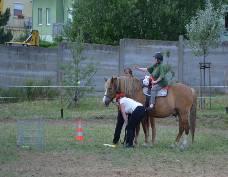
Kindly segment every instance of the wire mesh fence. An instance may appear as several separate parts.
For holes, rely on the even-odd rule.
[[[84,96],[77,100],[74,99],[74,92],[70,95],[64,91],[65,88],[74,90],[75,88],[79,88],[79,86],[11,86],[4,89],[4,91],[0,90],[0,97],[1,119],[9,118],[12,119],[26,119],[24,118],[33,119],[39,118],[48,119],[71,119],[77,117],[83,116],[87,117],[91,117],[91,113],[96,116],[100,116],[99,114],[104,111],[102,101],[102,97],[103,93],[99,93],[93,92],[85,93]],[[211,89],[211,95],[206,95],[203,97],[198,96],[198,103],[199,109],[203,99],[203,101],[206,109],[213,109],[219,106],[225,111],[228,106],[227,100],[228,96],[228,91],[228,87],[224,86],[219,86],[219,88],[225,89],[225,92],[217,92],[218,86]],[[196,91],[199,92],[200,87],[196,87]]]
[[[42,119],[25,119],[21,120],[17,120],[16,126],[17,128],[17,147],[23,148],[34,149],[41,151],[44,151],[45,145],[45,139],[44,124],[44,120]]]
[[[195,88],[197,92],[198,96],[197,95],[198,104],[198,108],[201,109],[212,109],[212,108],[216,103],[217,101],[222,100],[225,104],[228,94],[228,86],[196,86]]]
[[[4,117],[17,118],[21,116],[25,118],[31,118],[31,116],[34,118],[42,117],[43,118],[55,118],[53,119],[62,118],[69,118],[69,112],[71,112],[70,108],[74,109],[82,105],[86,104],[85,100],[90,101],[90,97],[94,97],[94,92],[88,91],[86,93],[86,89],[91,89],[90,86],[46,86],[41,86],[11,86],[0,89],[0,103],[3,109],[2,116]],[[99,97],[100,101],[101,103],[101,99]]]

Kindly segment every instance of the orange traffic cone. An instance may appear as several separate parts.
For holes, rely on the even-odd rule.
[[[75,140],[79,141],[83,141],[84,140],[83,131],[81,119],[80,121],[79,119],[76,123],[77,126],[75,130],[76,132]]]

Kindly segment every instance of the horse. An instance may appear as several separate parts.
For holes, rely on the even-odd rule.
[[[155,118],[165,118],[173,115],[178,116],[179,120],[179,131],[176,137],[175,141],[175,145],[178,145],[184,131],[186,135],[182,144],[185,148],[187,144],[187,136],[190,130],[192,137],[192,143],[194,142],[195,126],[196,122],[196,118],[197,98],[196,93],[194,89],[184,84],[180,83],[178,83],[169,86],[168,95],[165,97],[156,97],[156,100],[154,109],[148,113],[148,121],[143,121],[142,123],[145,136],[145,144],[148,144],[149,130],[149,121],[152,129],[152,145],[156,144],[155,143],[156,131],[155,122]],[[105,83],[105,91],[103,99],[103,103],[107,106],[112,102],[118,92],[124,92],[126,96],[131,98],[139,102],[144,103],[146,102],[146,98],[143,92],[140,80],[134,77],[131,78],[122,76],[117,77],[115,76],[110,77]],[[137,139],[138,132],[135,138]],[[190,118],[190,123],[188,122]]]

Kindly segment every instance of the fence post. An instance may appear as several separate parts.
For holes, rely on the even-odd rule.
[[[184,46],[183,35],[180,35],[179,38],[178,53],[178,80],[179,82],[183,82],[183,74],[184,60],[183,62],[184,58]]]
[[[60,85],[61,85],[62,79],[62,71],[61,66],[63,63],[63,55],[64,43],[60,43],[58,47],[58,51],[57,54],[58,52],[57,65],[57,84]]]
[[[123,74],[124,67],[125,61],[125,55],[124,51],[125,47],[125,39],[120,39],[119,51],[119,55],[118,68],[118,73],[119,75]]]

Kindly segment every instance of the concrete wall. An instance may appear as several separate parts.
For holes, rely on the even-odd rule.
[[[200,86],[200,70],[199,63],[203,61],[203,57],[195,57],[192,51],[188,46],[187,42],[180,38],[179,42],[162,41],[126,39],[121,40],[120,45],[120,64],[121,70],[125,67],[133,67],[134,65],[138,65],[142,67],[147,67],[151,65],[154,61],[153,56],[155,52],[164,52],[164,63],[170,64],[174,70],[176,74],[175,79],[192,86]],[[222,86],[227,84],[228,62],[228,46],[220,46],[216,49],[210,49],[210,52],[205,61],[211,63],[211,85],[216,86]],[[143,77],[144,73],[138,71],[134,71],[135,76],[139,77]],[[209,80],[207,72],[206,74],[206,81]],[[167,51],[170,54],[167,57]]]
[[[192,53],[191,49],[187,46],[186,42],[181,37],[179,41],[175,42],[132,39],[122,39],[120,42],[120,46],[112,46],[91,44],[87,44],[83,53],[88,59],[87,61],[96,63],[98,70],[94,78],[97,91],[103,91],[104,81],[104,77],[110,77],[113,75],[117,75],[122,72],[124,67],[130,67],[132,68],[137,65],[144,67],[150,66],[153,61],[153,57],[154,53],[159,51],[165,53],[164,62],[172,66],[176,74],[176,80],[182,81],[182,82],[192,86],[200,86],[200,75],[199,62],[202,62],[202,57],[195,57]],[[49,48],[51,49],[42,48],[6,46],[0,46],[0,86],[9,85],[23,85],[25,80],[34,79],[42,80],[45,79],[50,79],[53,85],[59,85],[61,78],[59,67],[61,63],[69,61],[71,58],[71,53],[69,47],[65,42],[57,48]],[[221,46],[216,49],[212,49],[206,60],[211,63],[211,85],[222,86],[228,84],[228,46]],[[134,75],[139,78],[141,78],[145,75],[139,71],[133,70]],[[171,55],[167,56],[167,51]]]
[[[228,68],[228,46],[220,46],[219,48],[215,49],[210,49],[210,53],[209,54],[206,58],[206,62],[207,62],[211,63],[211,85],[218,86],[227,85],[228,76],[227,78]],[[194,56],[192,50],[186,47],[184,51],[184,60],[183,75],[185,83],[192,85],[199,85],[200,83],[200,75],[199,62],[203,63],[203,57],[198,57]],[[206,72],[206,81],[210,80],[208,79],[208,69]]]
[[[12,46],[0,46],[0,86],[9,85],[21,85],[25,84],[25,81],[30,80],[42,80],[46,79],[51,80],[55,84],[57,80],[57,74],[58,70],[57,63],[57,53],[58,49],[53,49],[26,47],[18,46],[20,47]]]
[[[106,77],[110,77],[113,75],[117,75],[118,73],[118,67],[119,51],[119,47],[115,46],[105,45],[92,44],[94,45],[88,44],[87,44],[83,53],[83,55],[87,58],[86,62],[83,62],[84,66],[88,63],[92,63],[96,64],[97,71],[93,80],[97,91],[103,91],[104,89],[104,78]],[[59,51],[62,56],[62,62],[66,62],[70,60],[72,58],[71,53],[71,51],[66,43],[63,43],[60,47]],[[62,50],[62,54],[61,53]]]
[[[68,45],[64,43],[57,48],[49,48],[51,49],[43,48],[15,46],[0,46],[0,86],[15,85],[24,85],[26,81],[31,80],[51,80],[53,85],[60,85],[61,75],[60,69],[61,63],[65,63],[71,59],[71,52]],[[94,45],[86,45],[84,50],[83,55],[88,58],[86,62],[91,62],[96,63],[97,68],[97,72],[94,79],[94,83],[97,91],[103,91],[104,85],[104,77],[110,77],[118,74],[118,69],[119,47],[114,46]]]
[[[164,54],[164,63],[171,64],[176,73],[176,78],[178,74],[178,42],[160,41],[129,39],[123,39],[120,44],[122,45],[120,47],[121,51],[120,56],[121,66],[121,70],[122,72],[124,67],[128,67],[132,68],[137,65],[137,66],[144,67],[148,67],[152,65],[154,61],[153,55],[157,52],[163,52]],[[135,76],[140,78],[144,77],[145,74],[139,71],[135,70],[133,71]],[[170,54],[169,57],[167,56],[167,52],[171,53]]]

